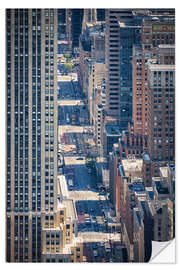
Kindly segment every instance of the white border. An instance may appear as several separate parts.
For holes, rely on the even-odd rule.
[[[5,256],[5,8],[34,8],[32,7],[40,8],[44,7],[61,8],[115,8],[119,7],[124,8],[176,8],[176,17],[177,23],[179,19],[178,1],[170,0],[172,1],[159,1],[151,0],[150,2],[144,1],[108,1],[97,1],[93,0],[85,2],[86,1],[55,1],[43,2],[31,0],[32,1],[6,1],[0,4],[0,16],[1,40],[0,44],[1,62],[1,79],[0,102],[0,116],[1,126],[0,137],[1,141],[0,154],[0,203],[1,210],[0,215],[0,234],[1,238],[0,251],[0,262],[4,269],[11,267],[16,268],[16,267],[20,268],[25,265],[20,263],[16,264],[8,264],[4,262]],[[65,264],[61,265],[57,264],[53,264],[53,268],[60,267],[64,269],[72,267],[75,269],[83,268],[85,267],[90,268],[94,267],[100,269],[104,269],[121,268],[137,267],[137,268],[146,266],[147,267],[152,267],[152,264],[107,264],[109,263],[103,264],[104,263],[97,264],[93,263],[93,264],[88,263],[84,264]],[[162,252],[162,256],[158,255],[157,259],[159,259],[161,263],[168,263],[167,259],[172,251],[172,249],[174,253],[174,246],[169,246],[166,252]],[[35,264],[27,263],[25,267],[29,268],[44,267],[50,267],[50,264]],[[180,149],[178,140],[176,140],[176,152],[177,150],[176,162],[178,165],[178,150]],[[176,265],[163,265],[162,264],[163,268],[170,267],[175,268],[179,263],[177,257]],[[179,97],[179,91],[176,91],[176,107],[178,108]],[[178,138],[180,134],[178,134],[179,128],[176,120],[176,137]],[[178,42],[178,34],[177,27],[180,26],[176,24],[176,33],[177,37],[176,42]],[[176,111],[176,116],[178,119],[179,113],[179,109],[177,108]],[[179,219],[178,211],[176,211],[176,219]],[[179,175],[179,170],[177,167],[177,180]],[[179,241],[179,235],[176,229],[176,234]],[[178,59],[178,51],[176,51],[176,59]],[[176,185],[177,194],[178,192],[178,182]],[[177,83],[178,81],[178,72],[177,74]],[[178,203],[176,199],[176,207]],[[4,3],[6,6],[2,6]],[[178,46],[176,43],[176,49]],[[178,60],[177,62],[177,68],[178,66]],[[179,222],[176,221],[176,225]],[[175,198],[178,199],[178,196]]]

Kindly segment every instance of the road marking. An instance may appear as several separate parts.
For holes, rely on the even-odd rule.
[[[83,239],[83,242],[99,242],[103,241],[104,242],[108,242],[109,240],[120,241],[121,239],[121,234],[119,233],[113,234],[98,232],[79,232],[78,235],[80,237]]]
[[[81,100],[72,100],[74,99],[70,100],[62,99],[60,100],[57,101],[57,102],[59,106],[73,106],[80,105],[84,105],[83,101],[82,103]]]
[[[75,201],[79,201],[86,200],[84,201],[91,200],[99,200],[99,196],[97,192],[89,191],[69,191],[69,197]]]

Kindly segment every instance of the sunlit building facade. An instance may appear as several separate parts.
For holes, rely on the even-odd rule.
[[[44,217],[47,212],[52,218],[57,207],[56,193],[57,165],[57,89],[56,81],[57,73],[56,63],[57,45],[57,10],[51,9],[6,9],[6,72],[7,76],[6,81],[6,140],[7,144],[6,167],[6,260],[9,262],[37,262],[41,260],[41,231]]]

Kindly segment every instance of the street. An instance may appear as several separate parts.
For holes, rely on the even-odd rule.
[[[88,261],[96,262],[109,261],[113,261],[113,259],[105,249],[105,245],[113,239],[115,241],[120,241],[120,233],[112,233],[112,229],[108,227],[109,222],[116,224],[117,222],[111,214],[109,207],[109,203],[106,192],[104,194],[100,194],[99,187],[101,185],[100,181],[96,176],[93,171],[86,166],[86,155],[97,155],[97,150],[93,138],[93,133],[91,128],[89,125],[89,115],[87,106],[84,101],[82,93],[77,81],[72,81],[70,76],[66,76],[66,81],[59,80],[58,85],[58,119],[59,127],[58,131],[59,151],[63,155],[64,159],[63,173],[65,174],[70,198],[74,200],[78,219],[78,233],[83,238],[84,244],[84,253]]]

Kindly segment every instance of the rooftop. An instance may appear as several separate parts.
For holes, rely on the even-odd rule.
[[[118,117],[114,116],[107,115],[107,111],[105,111],[106,113],[105,120],[105,124],[109,124],[110,126],[110,123],[114,123],[112,124],[117,123],[118,123]]]
[[[67,217],[71,217],[73,221],[74,220],[78,219],[77,218],[77,215],[73,200],[71,199],[65,199],[67,200],[63,200],[63,203],[66,208],[66,215]]]
[[[149,154],[144,154],[143,156],[144,160],[149,161],[150,161],[150,159]]]
[[[148,25],[146,24],[152,25],[153,28],[158,30],[162,30],[165,24],[166,27],[168,23],[169,27],[173,27],[174,25],[175,18],[174,14],[169,14],[165,15],[164,13],[164,16],[159,14],[154,14],[154,15],[150,17],[151,16],[144,17],[143,22],[144,20],[144,24]]]
[[[173,44],[159,44],[158,47],[164,49],[175,49],[175,45]]]
[[[141,159],[134,158],[131,158],[127,159],[122,159],[122,165],[126,176],[129,176],[129,174],[134,172],[141,173],[143,164],[143,160]],[[138,175],[137,176],[138,178]]]
[[[69,194],[67,184],[66,179],[64,175],[60,175],[59,177],[58,175],[58,195],[62,197],[63,198],[69,198]]]
[[[152,187],[147,187],[145,188],[147,195],[147,196],[150,200],[154,200],[155,199],[154,192]]]
[[[169,194],[169,190],[167,186],[166,188],[163,183],[159,177],[156,177],[152,178],[156,188],[157,192],[161,195],[165,194]]]
[[[43,226],[42,230],[44,231],[51,232],[56,232],[63,231],[63,225],[62,227],[61,223],[59,227],[55,227],[45,228]]]
[[[105,23],[99,22],[95,21],[97,22],[94,22],[86,23],[86,30],[90,36],[96,35],[101,36],[103,36],[105,32]]]
[[[168,176],[168,167],[161,167],[159,168],[160,170],[161,175],[163,178],[167,178]]]
[[[72,247],[76,247],[80,245],[83,241],[84,240],[80,237],[73,237],[72,240],[73,241],[69,244],[65,244],[67,245],[63,248],[63,252],[61,253],[66,254],[71,254],[71,249]]]
[[[120,28],[141,28],[141,26],[136,24],[133,22],[123,22],[119,21],[118,23],[119,23]]]
[[[156,64],[149,62],[148,65],[149,70],[152,71],[175,71],[175,65],[170,65],[160,64]]]
[[[107,124],[105,126],[106,134],[109,135],[113,135],[120,136],[121,134],[121,130],[119,126],[113,125],[112,126],[112,122],[111,125]]]
[[[145,189],[143,184],[141,183],[128,183],[127,186],[129,191],[134,192],[144,192]]]

